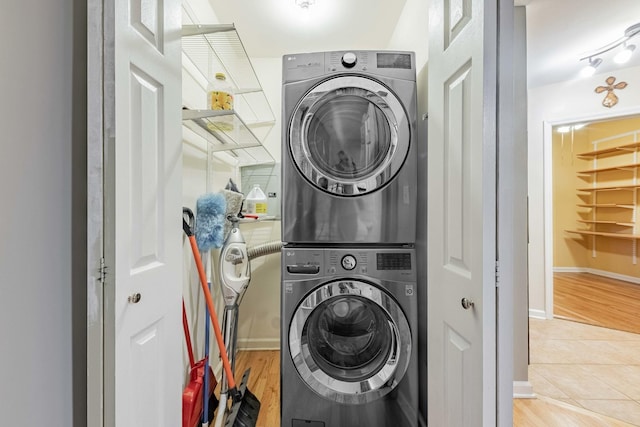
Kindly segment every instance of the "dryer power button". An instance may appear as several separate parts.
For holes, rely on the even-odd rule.
[[[342,60],[342,64],[347,68],[351,68],[355,66],[357,61],[357,58],[354,52],[348,52],[343,55]]]

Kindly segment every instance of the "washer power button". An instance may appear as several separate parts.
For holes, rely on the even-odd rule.
[[[351,255],[346,255],[342,258],[341,263],[342,267],[346,270],[353,270],[356,266],[357,263],[355,257]]]

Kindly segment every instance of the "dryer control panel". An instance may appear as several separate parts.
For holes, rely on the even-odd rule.
[[[415,56],[413,52],[401,51],[335,51],[331,52],[305,53],[286,55],[283,58],[284,83],[308,79],[336,73],[351,73],[368,74],[415,81]]]
[[[330,73],[334,72],[359,71],[365,73],[369,72],[373,74],[397,78],[411,79],[415,74],[415,61],[413,53],[409,52],[393,51],[341,51],[325,53],[326,71]]]

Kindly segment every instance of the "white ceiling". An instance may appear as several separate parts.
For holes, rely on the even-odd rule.
[[[427,0],[319,0],[308,10],[304,11],[294,5],[294,0],[209,0],[220,22],[232,22],[236,24],[249,55],[253,57],[277,57],[289,53],[351,49],[379,49],[387,47],[403,8],[407,3]],[[580,69],[585,63],[578,61],[582,56],[621,37],[626,28],[640,21],[640,0],[515,0],[515,4],[526,4],[527,10],[528,54],[528,78],[530,88],[577,78]],[[620,66],[611,61],[614,53],[604,54],[598,73],[612,72]],[[631,62],[624,67],[640,65],[640,34],[633,39],[637,47]],[[412,21],[428,23],[426,15],[423,20]]]
[[[406,1],[407,0],[316,0],[316,4],[305,10],[295,5],[293,0],[209,0],[220,22],[233,22],[241,35],[246,50],[251,57],[278,57],[285,54],[306,52],[335,50],[382,49],[386,48]]]
[[[585,55],[622,37],[625,29],[634,24],[640,22],[640,0],[530,0],[527,5],[528,63],[528,78],[530,88],[578,78],[579,71],[585,63],[578,60]],[[614,72],[618,68],[640,65],[640,34],[632,40],[637,47],[630,62],[622,66],[613,62],[614,51],[602,55],[603,62],[596,73]]]

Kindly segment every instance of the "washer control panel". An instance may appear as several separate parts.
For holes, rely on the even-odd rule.
[[[355,247],[347,248],[311,248],[285,247],[282,251],[283,268],[282,272],[285,279],[298,279],[327,276],[341,276],[346,277],[365,276],[384,280],[411,281],[416,279],[415,248],[359,248]]]

